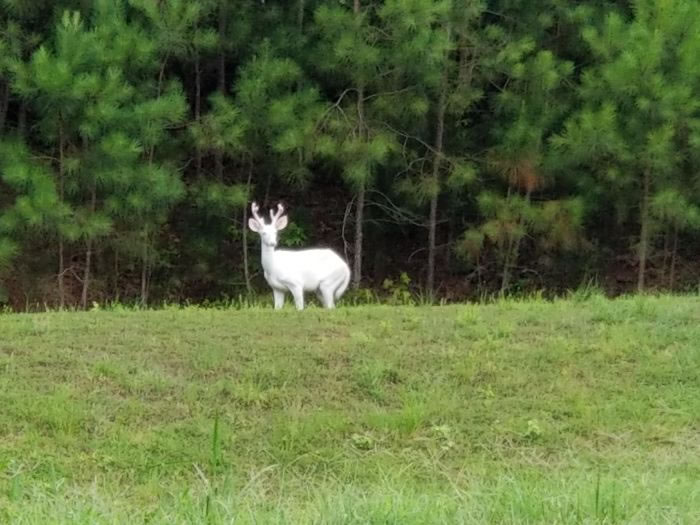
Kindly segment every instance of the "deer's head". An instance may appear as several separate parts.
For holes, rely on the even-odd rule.
[[[259,207],[254,201],[251,206],[252,216],[248,222],[249,228],[260,235],[263,245],[273,248],[277,246],[278,231],[284,230],[288,223],[287,215],[284,215],[284,209],[282,205],[278,203],[277,207],[277,211],[270,210],[270,224],[266,224],[264,219],[259,213]]]

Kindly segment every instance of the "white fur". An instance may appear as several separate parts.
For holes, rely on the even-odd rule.
[[[277,234],[288,225],[287,216],[283,215],[284,208],[279,204],[277,213],[270,212],[271,223],[267,224],[259,214],[257,204],[253,203],[251,207],[253,215],[249,220],[249,228],[261,236],[262,264],[266,280],[273,290],[274,304],[275,310],[283,307],[285,293],[289,291],[293,296],[296,308],[301,311],[304,307],[304,292],[315,292],[325,308],[334,308],[335,304],[346,290],[350,279],[350,270],[346,262],[336,253],[330,249],[277,250]]]

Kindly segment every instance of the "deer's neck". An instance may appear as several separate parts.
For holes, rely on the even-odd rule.
[[[274,262],[275,254],[275,248],[261,243],[262,244],[261,253],[261,261],[263,268],[265,272],[269,272],[272,268]]]

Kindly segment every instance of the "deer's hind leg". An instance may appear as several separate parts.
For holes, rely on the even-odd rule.
[[[320,304],[325,307],[325,301],[322,293],[320,288],[319,288],[315,290],[315,294]]]
[[[334,308],[334,289],[332,285],[334,283],[325,283],[319,286],[317,293],[321,300],[323,307],[330,309]]]

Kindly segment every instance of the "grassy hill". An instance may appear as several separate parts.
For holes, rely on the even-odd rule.
[[[124,310],[0,316],[0,521],[14,523],[641,523],[700,523],[700,298],[640,297],[612,301],[596,297],[579,301],[504,301],[482,306],[415,307],[342,307],[335,311],[172,309],[145,312]]]

